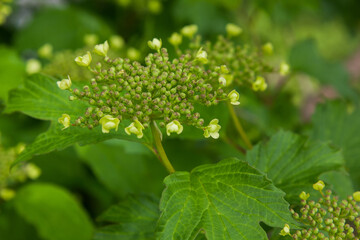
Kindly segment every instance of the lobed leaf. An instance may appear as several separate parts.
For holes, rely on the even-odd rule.
[[[326,144],[314,141],[310,142],[305,138],[290,132],[280,131],[272,137],[267,143],[263,142],[259,144],[247,153],[246,159],[250,165],[263,172],[265,172],[275,185],[287,193],[286,199],[294,198],[298,199],[298,195],[307,188],[317,181],[318,176],[323,173],[341,168],[344,163],[343,158],[340,151],[331,148]]]
[[[108,225],[97,229],[94,236],[94,240],[148,240],[155,239],[155,229],[157,220],[159,215],[158,203],[159,199],[151,195],[141,195],[139,196],[129,196],[123,201],[111,207],[97,219],[101,222],[111,223]]]
[[[5,112],[10,113],[15,111],[19,111],[35,118],[53,121],[48,131],[39,135],[32,144],[30,144],[22,154],[18,158],[16,162],[28,160],[35,155],[44,154],[56,150],[60,150],[78,143],[83,145],[102,141],[114,138],[123,139],[140,142],[150,142],[149,131],[146,131],[143,139],[137,139],[136,137],[126,135],[123,129],[126,127],[127,121],[121,123],[117,132],[112,131],[107,134],[101,133],[101,127],[99,126],[91,130],[78,127],[72,127],[62,130],[62,126],[57,121],[60,116],[65,113],[69,114],[72,119],[76,118],[86,110],[87,104],[80,101],[69,101],[70,92],[59,89],[54,78],[40,74],[36,74],[26,79],[24,86],[18,88],[10,92],[9,103],[6,108]]]
[[[231,239],[267,239],[266,233],[259,224],[260,221],[271,226],[283,227],[285,223],[293,224],[288,203],[283,199],[284,194],[281,190],[277,189],[266,176],[243,161],[231,157],[216,164],[203,165],[196,168],[190,173],[186,172],[176,172],[164,179],[166,187],[163,193],[160,204],[161,214],[158,225],[158,239],[179,239],[183,240],[194,239],[203,233],[208,240]]]
[[[73,118],[77,117],[86,110],[87,106],[83,101],[69,101],[70,92],[59,89],[56,83],[57,79],[40,74],[35,74],[26,79],[23,86],[22,86],[9,92],[9,101],[4,112],[9,113],[19,111],[32,117],[44,120],[52,120],[56,121],[62,114],[67,113]]]
[[[334,101],[318,106],[315,113],[312,118],[313,126],[311,137],[314,139],[325,141],[329,141],[336,146],[342,149],[345,161],[346,161],[346,167],[354,184],[355,189],[360,188],[360,169],[359,165],[360,157],[360,134],[359,136],[360,128],[360,111],[358,108],[351,112],[347,112],[347,107],[344,102]]]

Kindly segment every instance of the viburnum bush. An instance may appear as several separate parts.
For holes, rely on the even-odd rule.
[[[33,52],[24,52],[25,62],[0,47],[0,53],[9,59],[9,66],[21,69],[26,76],[20,86],[4,92],[8,97],[1,107],[3,119],[0,123],[0,130],[4,136],[0,142],[0,232],[7,240],[20,239],[26,235],[31,239],[68,240],[172,239],[177,240],[200,239],[251,239],[360,239],[359,143],[360,119],[358,90],[346,81],[339,83],[338,78],[348,79],[341,66],[325,61],[311,42],[305,42],[293,48],[289,58],[282,56],[270,41],[265,41],[260,29],[262,17],[257,16],[257,22],[249,23],[255,30],[242,28],[234,23],[224,24],[223,33],[207,37],[196,24],[186,25],[174,32],[152,36],[146,32],[143,41],[137,42],[130,36],[123,37],[104,30],[104,35],[88,32],[81,34],[80,45],[76,39],[76,48],[66,49],[45,42]],[[147,19],[146,29],[156,29],[157,17],[165,6],[158,0],[140,1],[108,1]],[[12,2],[0,3],[1,24],[12,17],[8,9]],[[91,18],[86,14],[69,22],[68,27]],[[54,11],[50,15],[66,20],[68,15],[60,17]],[[23,234],[9,229],[18,225]],[[30,130],[25,127],[29,122],[35,127]],[[28,43],[19,37],[17,44]],[[21,132],[18,137],[10,137],[13,133]],[[308,109],[315,111],[309,118]]]

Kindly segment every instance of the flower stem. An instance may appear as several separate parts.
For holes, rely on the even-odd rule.
[[[150,123],[152,134],[154,139],[157,151],[158,154],[157,154],[160,161],[170,174],[175,172],[175,170],[172,165],[168,159],[164,149],[161,142],[161,138],[159,132],[159,131],[154,120]]]
[[[253,147],[249,139],[240,122],[234,110],[233,106],[229,103],[228,102],[228,106],[230,113],[230,114],[235,125],[237,131],[240,135],[245,144],[248,148],[248,149],[252,149]]]

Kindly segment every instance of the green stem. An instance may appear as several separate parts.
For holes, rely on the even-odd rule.
[[[159,132],[159,131],[154,120],[150,123],[152,134],[154,139],[157,151],[158,154],[157,154],[160,161],[170,174],[175,172],[175,170],[172,165],[168,159],[164,149],[161,142],[161,138]]]
[[[246,146],[250,149],[254,148],[253,147],[249,139],[240,122],[234,110],[233,106],[229,103],[228,102],[228,106],[230,114],[235,125],[237,131],[240,135]]]

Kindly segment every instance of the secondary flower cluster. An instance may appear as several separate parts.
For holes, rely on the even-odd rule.
[[[248,46],[235,45],[233,41],[220,35],[215,43],[207,42],[205,45],[204,49],[209,53],[208,57],[209,61],[208,63],[210,69],[214,69],[217,66],[222,65],[226,65],[231,73],[224,75],[224,78],[227,80],[226,85],[229,86],[234,80],[237,85],[247,85],[251,86],[254,91],[265,91],[267,87],[267,84],[265,80],[261,75],[267,72],[271,72],[273,71],[272,67],[268,66],[262,61],[261,56],[257,52],[253,50]]]
[[[12,170],[11,166],[18,154],[20,154],[25,148],[25,144],[20,144],[14,148],[6,149],[3,148],[0,142],[0,201],[3,200],[7,201],[11,199],[15,196],[16,192],[12,188],[17,184],[25,181],[28,179],[35,179],[39,177],[41,173],[41,171],[35,164],[31,163],[25,163],[16,165]]]
[[[109,48],[107,42],[95,46],[94,53],[104,57],[104,63],[99,62],[91,69],[92,54],[88,52],[83,56],[79,56],[75,60],[78,65],[88,67],[95,76],[83,89],[72,89],[70,77],[57,83],[60,89],[69,90],[72,94],[70,100],[79,100],[88,102],[90,106],[86,110],[84,115],[79,117],[72,123],[69,115],[65,114],[58,120],[66,128],[72,125],[87,127],[91,129],[102,124],[102,131],[107,134],[112,129],[117,130],[120,122],[125,119],[133,120],[131,124],[124,129],[127,134],[135,134],[140,139],[143,135],[143,131],[154,120],[158,121],[160,127],[166,127],[167,134],[175,133],[180,134],[183,130],[183,125],[191,125],[203,130],[205,137],[219,138],[220,126],[217,119],[213,119],[208,126],[204,126],[205,120],[200,117],[200,113],[196,109],[198,105],[212,106],[223,100],[228,100],[235,105],[239,104],[239,94],[234,90],[228,94],[224,92],[221,77],[227,70],[226,65],[205,71],[200,62],[207,60],[207,53],[201,49],[194,60],[190,54],[185,54],[176,59],[170,60],[166,48],[161,48],[162,40],[154,39],[148,43],[150,48],[156,50],[156,53],[150,53],[145,59],[145,65],[140,64],[139,62],[121,58],[110,59],[107,55]]]
[[[291,211],[294,218],[309,227],[307,229],[297,230],[295,234],[292,235],[293,239],[359,239],[360,227],[360,216],[359,218],[360,208],[358,204],[356,203],[360,201],[360,192],[356,192],[345,200],[340,201],[337,196],[332,196],[331,190],[327,190],[323,196],[318,202],[306,200],[310,197],[310,194],[303,192],[300,195],[302,207],[299,214],[292,210]],[[325,185],[322,181],[320,181],[313,185],[313,188],[321,192]],[[286,230],[283,229],[282,235],[285,235]],[[290,231],[288,231],[288,235],[290,235]]]
[[[208,65],[207,66],[210,70],[214,70],[220,66],[227,66],[228,70],[222,74],[222,83],[226,86],[230,86],[235,81],[237,85],[243,85],[245,84],[251,86],[254,91],[265,91],[267,87],[267,84],[265,80],[261,75],[267,72],[272,72],[273,68],[263,62],[261,54],[257,51],[246,45],[236,45],[230,38],[235,37],[242,33],[242,29],[234,24],[230,23],[226,25],[227,38],[220,35],[215,43],[207,42],[205,44],[201,44],[201,38],[199,35],[195,35],[198,29],[196,25],[191,25],[183,27],[179,33],[173,33],[168,40],[175,48],[178,54],[182,54],[178,47],[182,42],[182,36],[188,37],[191,41],[186,52],[196,57],[200,54],[199,47],[203,53],[207,53],[205,59],[201,62]],[[194,51],[198,51],[197,54],[193,54]]]

